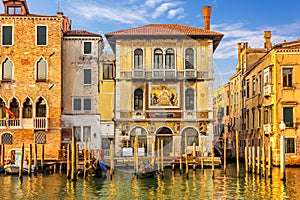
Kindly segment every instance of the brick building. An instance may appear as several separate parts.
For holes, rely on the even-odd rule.
[[[39,15],[30,13],[27,5],[26,0],[2,0],[4,7],[4,13],[0,14],[1,34],[0,56],[1,64],[0,77],[1,81],[0,86],[0,128],[1,144],[5,144],[5,149],[21,147],[22,142],[27,147],[31,144],[45,144],[45,158],[57,158],[57,154],[61,147],[61,119],[62,97],[62,44],[63,32],[71,28],[68,18],[59,12],[54,16]],[[15,117],[5,112],[8,107]]]

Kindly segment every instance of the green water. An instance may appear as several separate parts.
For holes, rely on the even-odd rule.
[[[235,165],[228,165],[226,175],[222,169],[215,169],[215,175],[213,179],[211,169],[199,169],[195,172],[189,169],[189,176],[187,180],[185,175],[180,175],[179,171],[175,171],[175,176],[170,169],[166,169],[164,177],[137,179],[131,173],[124,170],[117,170],[112,180],[110,178],[104,179],[91,178],[84,180],[80,176],[76,182],[68,180],[64,174],[39,175],[35,177],[24,176],[22,181],[16,176],[0,176],[0,200],[13,199],[45,199],[49,200],[62,199],[118,199],[122,200],[129,199],[157,199],[161,200],[166,199],[261,199],[300,199],[300,168],[287,168],[286,182],[281,181],[279,177],[280,173],[278,168],[273,168],[272,178],[267,178],[256,175],[249,174],[245,174],[242,167],[240,177],[237,179]]]

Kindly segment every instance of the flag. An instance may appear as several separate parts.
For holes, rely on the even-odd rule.
[[[11,118],[14,118],[12,119],[16,120],[16,118],[12,111],[7,107],[4,105],[4,109],[6,113],[7,112]]]

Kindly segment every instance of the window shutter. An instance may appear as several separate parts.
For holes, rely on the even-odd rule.
[[[3,26],[2,29],[2,45],[12,45],[12,26]]]

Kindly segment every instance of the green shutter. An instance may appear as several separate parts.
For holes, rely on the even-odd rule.
[[[37,45],[47,45],[47,27],[45,26],[37,26]]]

